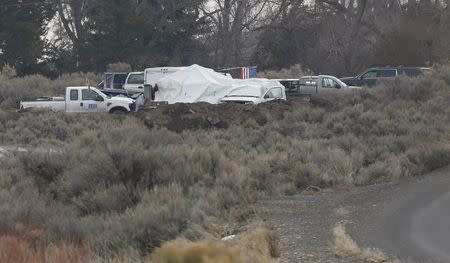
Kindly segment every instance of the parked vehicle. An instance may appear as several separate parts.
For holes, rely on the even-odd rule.
[[[423,74],[431,68],[419,67],[380,67],[378,68],[372,68],[368,69],[362,73],[355,77],[351,77],[341,78],[343,82],[350,86],[359,86],[357,87],[366,86],[372,86],[376,85],[377,81],[383,79],[395,78],[396,77],[402,75],[410,77],[417,77]]]
[[[105,72],[104,80],[100,82],[97,86],[97,88],[102,89],[123,89],[123,85],[124,85],[129,73],[127,72],[107,72],[106,74]]]
[[[144,86],[144,72],[132,72],[130,73],[129,73],[123,86],[123,89],[130,91],[139,92],[143,92]]]
[[[284,86],[277,81],[273,80],[259,79],[248,80],[248,85],[237,88],[233,90],[220,100],[221,103],[228,103],[251,104],[258,104],[270,101],[277,100],[286,100],[286,95]]]
[[[67,87],[65,97],[54,97],[40,98],[30,101],[20,101],[20,110],[24,110],[32,108],[48,108],[54,111],[77,112],[81,113],[86,112],[103,112],[116,113],[118,114],[132,112],[136,111],[136,105],[135,100],[127,97],[115,96],[109,96],[95,88],[89,87]]]
[[[287,98],[300,97],[310,98],[312,96],[326,92],[334,92],[338,90],[345,90],[350,88],[354,88],[347,85],[336,77],[327,75],[321,75],[317,76],[306,76],[299,79],[290,79],[278,80],[285,88]]]

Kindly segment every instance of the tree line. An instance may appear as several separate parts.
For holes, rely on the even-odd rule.
[[[103,72],[108,64],[119,61],[128,63],[135,69],[153,66],[175,66],[195,63],[214,68],[249,65],[256,65],[261,69],[278,69],[298,65],[318,73],[342,75],[355,73],[365,67],[377,65],[408,65],[421,66],[447,62],[450,56],[450,0],[133,0],[2,0],[0,4],[0,67],[7,65],[15,68],[19,75],[38,73],[53,77],[68,72],[86,71]]]

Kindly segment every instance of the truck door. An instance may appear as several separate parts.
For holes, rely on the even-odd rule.
[[[81,103],[80,105],[81,100],[81,96],[79,89],[70,89],[66,92],[68,92],[68,97],[66,97],[66,112],[80,112],[81,110]]]
[[[365,86],[363,85],[369,86],[373,86],[376,84],[377,78],[377,72],[376,70],[372,70],[365,73],[358,79],[356,87],[357,86]]]
[[[305,78],[301,78],[300,81],[299,88],[300,86],[300,95],[303,97],[311,97],[317,94],[318,90],[318,78],[314,78],[306,77]]]
[[[300,91],[300,84],[299,80],[280,80],[280,82],[285,88],[286,97],[290,98],[295,97],[299,97],[301,96]]]
[[[98,94],[95,90],[91,89],[82,89],[81,92],[81,96],[82,96],[80,104],[81,108],[80,112],[105,112],[107,107],[106,102],[105,102],[103,97]]]
[[[266,101],[276,100],[279,99],[283,99],[282,88],[278,87],[274,87],[276,88],[272,88],[265,94],[264,99]]]
[[[338,90],[342,88],[336,81],[331,78],[326,77],[322,77],[324,78],[321,78],[321,84],[320,82],[318,93],[331,92],[337,91]]]
[[[124,89],[132,91],[141,92],[145,91],[144,90],[144,74],[143,72],[141,73],[130,73],[127,78],[124,87]]]

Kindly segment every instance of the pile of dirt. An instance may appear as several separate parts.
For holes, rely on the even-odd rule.
[[[279,120],[284,118],[284,114],[291,111],[297,107],[303,107],[308,104],[302,100],[294,100],[292,101],[276,101],[255,105],[245,105],[232,103],[215,105],[207,103],[203,103],[187,104],[179,103],[171,105],[161,105],[154,109],[144,109],[137,113],[138,118],[143,119],[145,124],[150,128],[157,127],[165,127],[170,130],[179,133],[186,130],[226,129],[233,125],[237,125],[247,127],[263,126],[274,121]]]

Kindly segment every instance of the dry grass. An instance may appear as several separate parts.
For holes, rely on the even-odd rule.
[[[156,249],[151,258],[151,262],[156,263],[164,263],[168,262],[179,263],[189,263],[193,262],[198,263],[269,263],[273,262],[273,258],[279,257],[281,253],[280,242],[276,234],[272,231],[265,228],[260,228],[249,232],[241,234],[229,241],[222,242],[216,241],[207,241],[191,242],[180,239],[166,243],[160,248]]]
[[[0,237],[0,262],[5,263],[88,263],[92,262],[90,253],[87,249],[67,244],[63,244],[59,246],[54,246],[42,247],[38,245],[35,245],[19,237],[11,235],[5,235]]]
[[[380,263],[384,262],[389,263],[400,263],[400,260],[390,258],[380,251],[375,249],[368,249],[370,248],[363,249],[359,247],[356,243],[348,234],[346,230],[345,226],[347,222],[343,221],[336,225],[332,232],[334,240],[332,247],[334,254],[338,257],[348,257],[352,259],[364,262],[375,263]]]
[[[249,232],[236,237],[235,243],[233,247],[240,249],[243,262],[250,263],[269,263],[273,262],[273,259],[281,256],[281,242],[278,235],[275,231],[264,228],[259,228]]]
[[[193,262],[204,263],[242,263],[238,249],[230,248],[217,242],[210,241],[206,241],[194,243],[182,240],[176,240],[163,245],[161,248],[156,249],[151,258],[151,262],[156,263],[164,263],[168,262],[179,263],[189,263]]]

